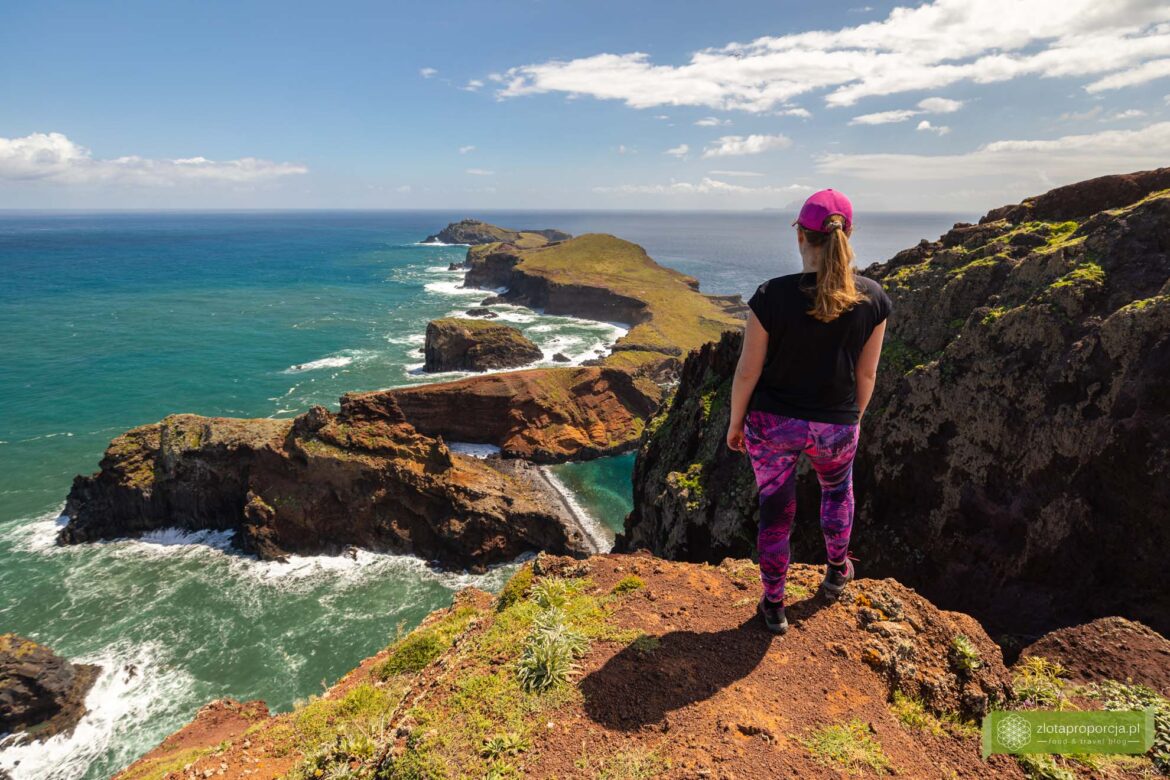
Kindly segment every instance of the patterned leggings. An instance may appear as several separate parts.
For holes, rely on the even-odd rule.
[[[854,503],[852,484],[852,466],[858,440],[859,425],[822,423],[793,418],[754,409],[746,415],[744,428],[745,442],[758,486],[759,514],[758,548],[761,578],[766,598],[782,602],[790,559],[789,541],[796,510],[795,469],[800,453],[807,453],[821,485],[820,519],[829,561],[840,562],[846,558],[852,526]]]

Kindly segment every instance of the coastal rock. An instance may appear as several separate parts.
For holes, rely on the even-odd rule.
[[[70,663],[42,645],[20,636],[10,633],[0,635],[0,734],[17,734],[21,740],[43,740],[60,733],[70,733],[86,712],[85,699],[100,670],[98,666]]]
[[[959,225],[935,242],[925,241],[863,272],[882,283],[894,302],[877,387],[864,421],[854,474],[857,499],[853,544],[863,571],[896,577],[945,607],[970,612],[997,632],[1033,633],[1110,614],[1139,619],[1161,632],[1170,631],[1170,600],[1160,551],[1170,546],[1170,446],[1170,225],[1170,168],[1074,184],[990,213],[977,225]],[[723,441],[727,424],[726,395],[741,340],[735,333],[690,355],[669,413],[653,421],[635,467],[635,504],[618,547],[645,547],[665,556],[697,561],[751,553],[755,534],[754,483],[746,456],[728,451]],[[798,528],[817,529],[818,490],[806,463],[798,471]],[[793,535],[796,559],[822,560],[820,536],[811,529]]]
[[[438,233],[427,237],[422,243],[433,243],[477,245],[501,242],[522,246],[540,246],[551,242],[562,241],[572,237],[567,233],[553,229],[525,230],[509,230],[476,219],[464,219],[458,222],[452,223]]]
[[[658,264],[638,245],[607,234],[586,234],[548,246],[528,249],[507,245],[476,247],[469,250],[464,286],[506,290],[483,303],[505,302],[529,306],[545,312],[629,325],[629,331],[616,341],[610,354],[597,362],[601,365],[629,368],[670,382],[681,364],[681,357],[691,349],[718,338],[723,329],[742,326],[746,308],[739,295],[710,296],[699,293],[697,279]]]
[[[421,434],[408,423],[390,395],[375,393],[344,397],[337,414],[317,405],[293,420],[220,418],[179,413],[129,431],[112,440],[95,475],[76,477],[64,510],[70,521],[59,533],[58,544],[69,544],[137,535],[159,528],[233,530],[235,545],[264,559],[280,560],[289,554],[340,554],[350,547],[418,555],[445,565],[481,571],[490,563],[511,560],[525,551],[550,550],[582,555],[592,548],[563,507],[547,500],[546,487],[533,473],[504,473],[486,461],[452,453],[442,441]]]
[[[847,776],[869,767],[894,777],[1025,777],[1012,756],[980,757],[977,719],[1012,695],[1008,675],[997,647],[971,617],[942,610],[894,580],[857,580],[836,603],[794,596],[787,610],[794,629],[781,639],[764,631],[755,613],[760,574],[752,561],[728,559],[715,566],[670,562],[650,556],[604,554],[577,561],[544,554],[520,567],[497,597],[469,587],[456,594],[450,607],[431,612],[414,631],[362,662],[311,703],[297,710],[239,724],[235,734],[219,732],[222,748],[210,754],[185,754],[193,776],[246,765],[252,780],[291,775],[485,777],[504,760],[528,777],[715,777],[758,778]],[[575,669],[543,695],[525,692],[517,674],[539,618],[582,634]],[[185,746],[209,744],[180,738],[196,731],[197,721],[148,754],[124,780],[175,761]],[[847,741],[862,763],[849,765],[808,747],[819,739]],[[797,564],[789,576],[793,591],[813,592],[821,576],[816,568]],[[562,608],[541,610],[550,598]]]
[[[472,317],[481,317],[487,319],[493,319],[498,317],[498,314],[483,306],[474,307],[465,311],[465,315]]]
[[[555,362],[571,362],[571,359],[562,352],[558,352],[553,355],[552,360]]]
[[[507,325],[462,318],[442,318],[428,323],[426,331],[424,370],[430,372],[453,371],[481,371],[492,369],[515,367],[543,359],[543,351],[517,329]]]
[[[391,397],[411,425],[425,434],[449,440],[492,444],[500,447],[502,454],[547,463],[612,454],[636,448],[647,419],[658,409],[664,392],[652,378],[621,369],[592,366],[541,368],[496,373],[453,381],[364,393],[347,394],[342,401],[381,396]]]

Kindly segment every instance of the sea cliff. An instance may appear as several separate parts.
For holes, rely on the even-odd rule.
[[[1141,620],[1163,632],[1170,631],[1170,607],[1161,552],[1170,545],[1170,393],[1170,168],[1081,182],[990,212],[977,225],[964,224],[863,271],[883,284],[894,302],[875,394],[862,424],[861,444],[854,470],[857,502],[853,547],[865,572],[896,577],[945,607],[970,612],[995,631],[1029,634],[1114,613]],[[691,353],[670,407],[651,422],[635,468],[635,504],[618,549],[645,547],[667,557],[704,562],[750,554],[755,536],[754,483],[746,457],[724,446],[731,376],[741,343],[737,333]],[[798,486],[799,528],[794,538],[796,560],[818,560],[822,554],[816,529],[817,487],[814,476],[802,466]]]

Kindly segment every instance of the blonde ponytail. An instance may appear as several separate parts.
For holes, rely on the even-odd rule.
[[[826,218],[821,232],[800,228],[811,245],[820,249],[820,264],[813,307],[807,312],[819,321],[830,322],[866,298],[857,288],[854,278],[853,260],[855,255],[846,232],[842,215],[833,214]]]

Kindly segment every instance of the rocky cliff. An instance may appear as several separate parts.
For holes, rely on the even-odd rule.
[[[539,347],[515,328],[507,325],[466,318],[447,317],[429,322],[426,329],[424,349],[425,358],[424,369],[429,372],[456,371],[483,371],[491,369],[516,367],[542,359],[544,354]]]
[[[427,237],[422,243],[436,243],[477,245],[501,242],[522,246],[539,246],[551,242],[566,240],[571,237],[568,233],[553,229],[527,230],[513,230],[502,228],[476,219],[465,219],[458,222],[452,223],[438,233]]]
[[[1001,756],[981,761],[976,719],[994,704],[1011,700],[1013,683],[996,646],[970,616],[943,611],[893,580],[859,580],[836,604],[811,597],[821,573],[809,566],[794,567],[790,633],[778,639],[762,629],[755,615],[759,571],[750,561],[729,559],[716,566],[670,562],[645,555],[598,555],[582,561],[541,555],[520,568],[497,597],[471,588],[460,592],[450,608],[434,612],[418,627],[360,665],[321,696],[291,712],[260,720],[232,714],[248,708],[221,701],[202,711],[195,721],[123,773],[122,779],[201,777],[207,771],[224,778],[386,777],[825,778],[867,773],[914,777],[1024,777],[1015,760]],[[231,717],[236,733],[215,727]]]
[[[95,475],[76,477],[64,510],[71,520],[59,533],[58,543],[69,544],[136,535],[162,527],[234,530],[236,545],[265,559],[280,559],[291,553],[341,553],[349,546],[417,555],[445,564],[480,570],[490,563],[510,560],[526,550],[591,551],[591,544],[540,475],[523,464],[499,464],[451,453],[442,441],[423,435],[407,423],[392,398],[382,393],[343,398],[338,414],[317,406],[292,420],[215,418],[181,413],[127,432],[112,440]]]
[[[43,740],[60,733],[70,733],[86,712],[85,699],[100,670],[97,666],[72,663],[55,654],[52,650],[28,639],[9,633],[0,635],[0,737],[11,733],[18,740]]]
[[[1170,599],[1162,554],[1170,541],[1170,392],[1170,169],[1090,180],[992,211],[976,225],[961,225],[864,271],[881,282],[894,301],[877,389],[863,424],[855,477],[858,498],[853,547],[864,571],[903,580],[943,606],[970,612],[995,630],[1030,633],[1114,613],[1137,618],[1163,632],[1170,631]],[[726,450],[727,393],[741,341],[730,333],[718,344],[691,353],[669,412],[652,422],[635,469],[636,505],[619,546],[648,548],[665,556],[705,561],[749,553],[755,533],[754,485],[746,457]],[[801,466],[796,559],[820,560],[815,478]]]

